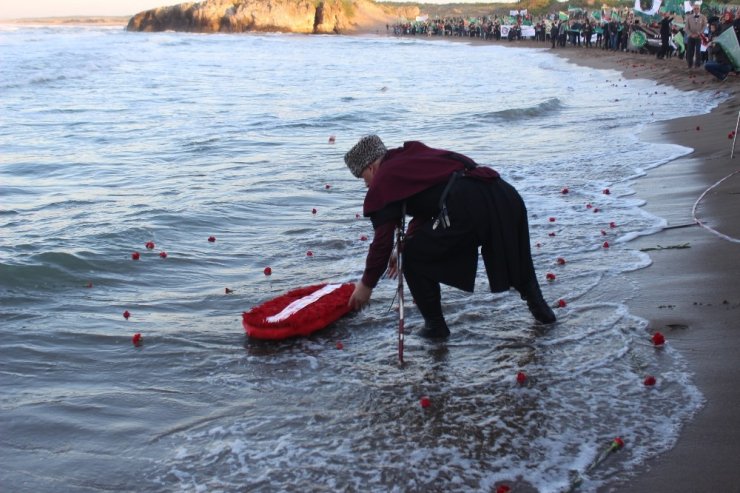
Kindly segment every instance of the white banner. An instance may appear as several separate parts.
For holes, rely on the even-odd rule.
[[[659,10],[663,0],[653,0],[653,3],[651,9],[646,11],[641,9],[640,0],[635,0],[634,10],[641,13],[651,16],[655,15]]]

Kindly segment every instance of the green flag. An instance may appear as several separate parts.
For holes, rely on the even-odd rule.
[[[559,19],[562,20],[567,21],[568,19],[568,14],[564,12],[560,11],[559,14]]]
[[[719,36],[713,41],[721,47],[729,59],[735,71],[740,70],[740,45],[738,42],[737,37],[733,28],[729,27]]]

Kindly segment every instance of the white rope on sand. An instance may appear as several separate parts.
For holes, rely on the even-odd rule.
[[[740,243],[740,239],[731,237],[719,232],[713,228],[705,224],[697,218],[696,211],[699,204],[708,192],[718,186],[727,179],[740,172],[740,170],[736,170],[718,181],[703,192],[693,205],[692,212],[692,218],[696,223],[717,236],[728,241],[736,243]]]

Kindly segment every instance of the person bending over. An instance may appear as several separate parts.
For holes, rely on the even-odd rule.
[[[353,175],[364,180],[368,189],[364,202],[364,216],[370,218],[374,229],[374,237],[368,251],[364,273],[348,303],[357,310],[369,302],[373,289],[385,271],[392,277],[396,277],[396,260],[393,254],[394,233],[404,214],[411,217],[403,249],[403,275],[426,324],[418,335],[429,338],[446,338],[450,333],[442,312],[440,283],[473,293],[480,247],[491,291],[500,293],[514,287],[526,302],[534,318],[541,323],[550,324],[556,321],[555,315],[543,298],[532,261],[526,207],[519,193],[493,169],[478,165],[467,156],[451,151],[432,148],[418,141],[405,142],[402,147],[388,150],[376,134],[361,138],[345,155],[344,160]]]

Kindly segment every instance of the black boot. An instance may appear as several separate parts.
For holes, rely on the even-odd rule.
[[[539,285],[536,280],[533,279],[521,293],[522,299],[526,300],[529,310],[537,321],[544,324],[551,324],[556,322],[556,318],[552,310],[545,301],[542,295]]]
[[[425,320],[425,327],[418,332],[418,336],[430,339],[442,339],[446,338],[451,334],[444,318],[437,318]]]

